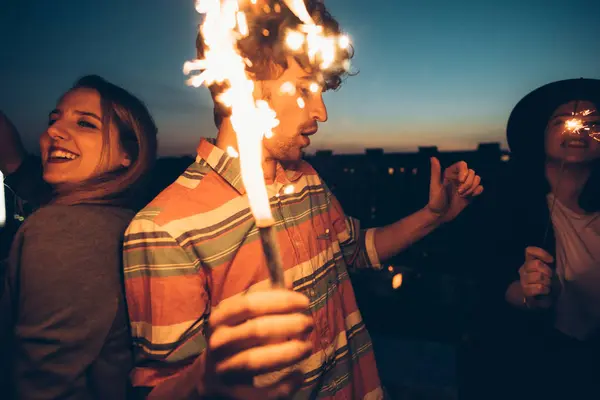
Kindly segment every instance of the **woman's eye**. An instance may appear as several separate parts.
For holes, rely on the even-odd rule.
[[[78,120],[78,125],[85,128],[96,129],[97,129],[97,126],[89,122],[84,120],[80,120],[79,122]]]
[[[58,119],[54,118],[50,118],[48,121],[48,126],[49,126],[53,125],[56,121]]]

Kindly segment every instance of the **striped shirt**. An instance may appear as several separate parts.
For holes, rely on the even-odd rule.
[[[212,310],[228,299],[252,290],[263,290],[271,285],[258,233],[241,179],[239,162],[206,140],[201,140],[197,159],[177,180],[160,194],[133,219],[125,235],[124,252],[125,285],[137,363],[132,375],[135,386],[153,386],[183,370],[205,349],[204,323]],[[274,182],[267,186],[272,210],[276,221],[275,228],[287,280],[293,282],[293,288],[310,298],[309,314],[313,317],[315,327],[309,339],[313,344],[313,353],[299,365],[305,376],[303,387],[294,398],[378,399],[383,397],[371,341],[358,308],[348,272],[352,268],[381,268],[375,248],[373,230],[360,230],[358,221],[345,216],[339,203],[312,167],[303,161],[293,168],[285,169],[278,163]],[[273,373],[259,379],[266,384],[281,373]]]

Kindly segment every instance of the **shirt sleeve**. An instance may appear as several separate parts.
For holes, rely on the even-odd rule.
[[[326,186],[326,191],[331,212],[333,226],[338,238],[343,256],[350,269],[363,269],[367,268],[378,269],[382,268],[381,263],[375,245],[375,228],[367,229],[360,229],[360,220],[345,215],[340,203],[330,190]]]
[[[206,348],[204,329],[210,310],[209,292],[205,275],[196,257],[168,232],[151,220],[138,216],[132,222],[126,231],[123,254],[126,296],[133,340],[135,365],[131,380],[134,386],[153,387],[165,380],[180,373],[195,360]]]

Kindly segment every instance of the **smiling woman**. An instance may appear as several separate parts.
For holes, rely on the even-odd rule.
[[[74,87],[63,96],[49,116],[48,128],[39,140],[42,159],[44,180],[53,186],[57,204],[89,203],[128,203],[135,202],[135,187],[142,183],[145,173],[154,161],[156,150],[156,128],[152,119],[141,102],[121,89],[95,76],[81,78]],[[147,132],[153,132],[152,140],[147,136]],[[131,97],[137,101],[128,100]]]
[[[120,144],[118,135],[109,134],[116,129],[114,123],[104,128],[102,122],[101,102],[99,93],[93,89],[83,88],[77,88],[64,95],[57,108],[50,113],[48,130],[41,137],[40,142],[41,154],[44,167],[44,180],[54,185],[58,185],[68,183],[79,184],[104,173],[128,167],[131,163],[129,157]],[[110,158],[101,161],[103,153],[97,149],[109,149]],[[104,130],[108,131],[109,146],[103,146]]]
[[[133,211],[143,185],[156,157],[157,129],[149,112],[141,101],[123,89],[95,76],[88,76],[81,79],[60,98],[49,118],[48,128],[40,137],[42,171],[27,166],[27,160],[11,175],[21,180],[38,182],[41,175],[53,194],[45,205],[32,214],[19,229],[12,246],[0,312],[3,317],[8,315],[9,340],[0,344],[3,354],[9,355],[14,398],[78,398],[123,399],[127,396],[129,371],[131,364],[130,338],[121,279],[121,245],[123,233],[133,215]]]

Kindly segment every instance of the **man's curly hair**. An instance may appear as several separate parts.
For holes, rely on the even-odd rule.
[[[303,22],[280,0],[259,0],[256,5],[247,3],[241,10],[246,14],[249,34],[238,42],[238,49],[242,57],[249,60],[246,70],[254,76],[257,81],[277,79],[288,67],[287,61],[290,56],[294,58],[302,68],[316,75],[320,80],[324,90],[334,90],[340,87],[345,77],[349,75],[348,69],[349,61],[353,56],[353,49],[350,45],[347,49],[337,48],[333,63],[324,71],[320,66],[321,60],[317,59],[311,61],[308,56],[307,47],[299,51],[293,51],[286,46],[286,36],[289,30],[298,31]],[[315,23],[323,28],[323,34],[328,37],[336,37],[342,33],[339,24],[330,14],[321,0],[304,0],[308,12]],[[229,109],[215,103],[215,124],[219,127],[223,118],[229,115]],[[204,40],[200,29],[196,41],[197,56],[198,60],[204,58]],[[225,89],[226,83],[221,85],[213,84],[210,88],[213,98]]]

